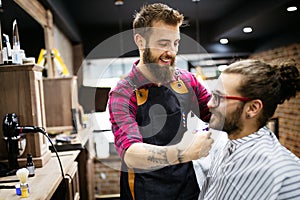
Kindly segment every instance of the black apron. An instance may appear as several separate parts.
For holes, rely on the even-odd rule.
[[[144,143],[153,144],[163,146],[172,145],[177,143],[182,139],[183,135],[187,129],[186,116],[190,110],[190,95],[188,90],[176,92],[179,82],[175,81],[172,85],[157,87],[159,86],[153,86],[137,91],[137,100],[139,97],[139,91],[143,99],[138,107],[136,118]],[[181,200],[198,199],[199,189],[195,173],[192,162],[191,162],[169,166],[153,171],[145,171],[138,169],[128,170],[124,162],[122,163],[121,180],[121,199],[150,200]],[[181,80],[181,86],[186,87]]]

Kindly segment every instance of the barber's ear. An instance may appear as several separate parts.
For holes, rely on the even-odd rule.
[[[248,102],[248,106],[246,108],[246,114],[247,118],[251,118],[256,116],[262,111],[263,105],[262,101],[258,99],[254,99],[256,100],[252,100]]]
[[[139,34],[135,34],[134,39],[136,44],[140,50],[143,50],[145,47],[145,39]]]

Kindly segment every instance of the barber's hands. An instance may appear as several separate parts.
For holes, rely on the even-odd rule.
[[[176,146],[178,153],[179,162],[187,162],[189,161],[198,159],[202,157],[206,157],[208,155],[214,141],[210,136],[211,136],[211,132],[207,132],[207,131],[199,133],[192,132],[188,131],[184,135],[180,143],[179,142]]]

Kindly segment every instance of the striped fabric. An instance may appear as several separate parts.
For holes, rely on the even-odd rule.
[[[212,147],[209,152],[209,155],[205,157],[202,157],[196,160],[193,160],[193,164],[199,186],[199,188],[201,188],[205,181],[212,162],[216,154],[218,154],[220,150],[225,148],[228,141],[228,136],[226,132],[224,132],[216,130],[210,128],[209,130],[211,133],[211,138],[213,138],[214,142],[213,141]],[[198,130],[203,130],[200,128],[198,128]]]
[[[200,194],[199,199],[212,200],[261,200],[286,199],[300,200],[300,159],[293,154],[280,144],[273,133],[267,128],[263,126],[259,131],[240,139],[229,141],[226,150],[222,151],[215,157]]]

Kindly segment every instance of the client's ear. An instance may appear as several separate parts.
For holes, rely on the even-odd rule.
[[[256,100],[252,100],[248,102],[247,101],[246,114],[247,118],[251,118],[256,116],[262,111],[263,105],[262,101],[258,99],[254,99]]]

